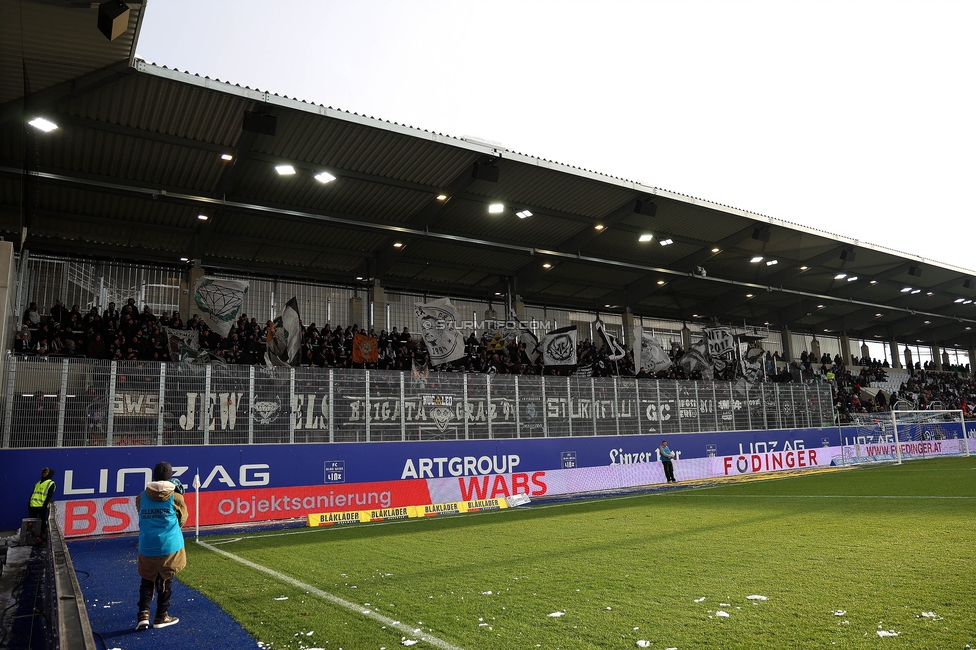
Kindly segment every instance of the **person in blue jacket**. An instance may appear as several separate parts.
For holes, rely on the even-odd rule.
[[[673,459],[675,458],[676,454],[669,449],[667,441],[666,440],[661,443],[659,452],[667,482],[677,482],[674,476],[673,463]]]
[[[135,500],[139,516],[139,548],[137,569],[141,579],[139,594],[137,632],[150,627],[150,606],[155,594],[158,598],[153,627],[160,628],[179,623],[179,618],[168,615],[174,576],[186,566],[184,540],[181,528],[186,522],[188,517],[187,507],[177,483],[173,483],[173,470],[168,462],[160,462],[153,470],[153,480]]]

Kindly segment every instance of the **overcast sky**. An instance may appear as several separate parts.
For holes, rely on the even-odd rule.
[[[976,37],[976,4],[973,0],[651,1],[339,1],[149,0],[137,54],[157,64],[458,137],[470,135],[499,142],[511,150],[620,177],[968,269],[976,269],[976,204],[971,195],[976,185]]]

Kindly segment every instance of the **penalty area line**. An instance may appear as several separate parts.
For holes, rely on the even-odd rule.
[[[445,650],[464,650],[448,642],[414,627],[406,625],[366,607],[357,604],[303,582],[264,566],[250,561],[201,541],[195,542],[212,552],[240,563],[290,585],[306,591],[354,613],[360,614],[397,630],[408,636],[416,637],[438,648]]]

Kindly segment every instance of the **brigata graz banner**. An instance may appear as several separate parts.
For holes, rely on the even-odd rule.
[[[151,468],[160,461],[171,462],[176,476],[189,487],[198,471],[201,480],[199,524],[212,525],[299,518],[311,513],[399,507],[527,494],[533,498],[664,483],[658,451],[663,435],[282,445],[123,447],[0,450],[0,491],[8,497],[0,518],[0,528],[16,529],[27,514],[27,500],[43,466],[55,471],[57,514],[67,537],[135,531],[138,527],[134,500],[151,478]],[[838,464],[843,455],[880,458],[894,452],[894,443],[858,441],[865,428],[819,428],[725,433],[670,434],[669,447],[678,452],[675,471],[679,480],[695,479]],[[941,424],[945,439],[900,443],[902,455],[917,457],[961,452],[959,425]],[[192,523],[196,521],[194,489],[188,488],[186,496]]]

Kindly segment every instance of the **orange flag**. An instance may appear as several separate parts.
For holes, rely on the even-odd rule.
[[[363,363],[378,362],[378,350],[377,339],[362,333],[356,333],[353,340],[352,359],[353,363]]]

